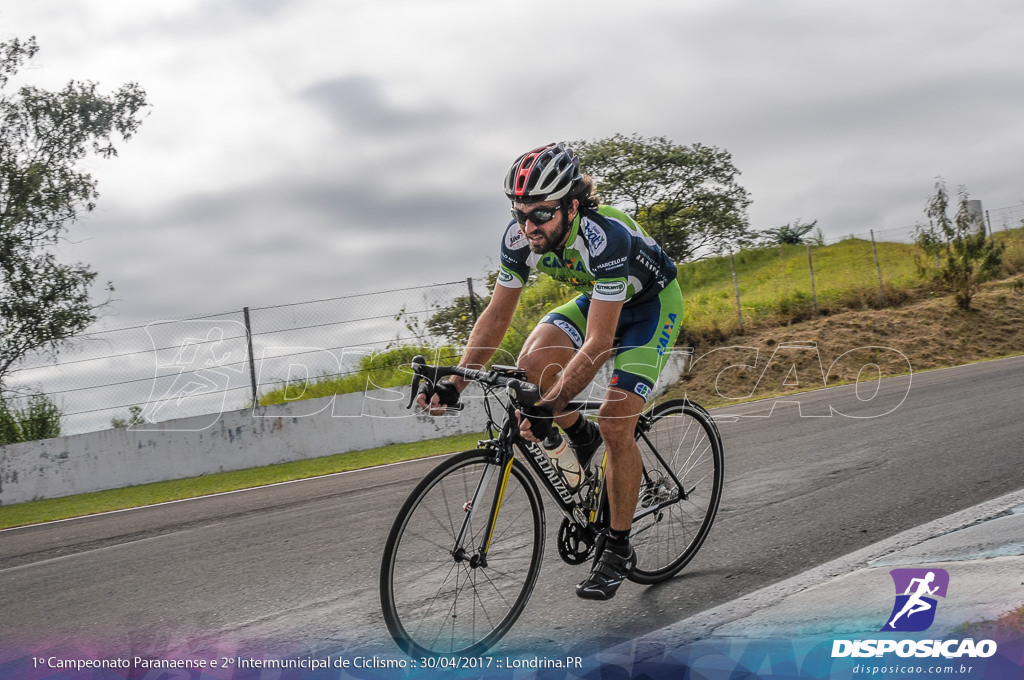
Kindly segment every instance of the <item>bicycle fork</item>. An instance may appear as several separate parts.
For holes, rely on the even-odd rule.
[[[498,465],[487,465],[471,500],[463,504],[464,518],[451,553],[456,562],[468,561],[471,568],[487,567],[487,556],[493,536],[499,510],[502,502],[514,461],[514,457],[510,457],[501,470],[500,482],[495,489],[482,545],[471,555],[466,551],[465,544],[472,531],[473,519],[485,498],[492,479],[497,472]]]

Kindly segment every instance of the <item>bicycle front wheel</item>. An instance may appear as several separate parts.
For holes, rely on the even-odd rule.
[[[523,610],[534,588],[542,561],[545,536],[544,509],[536,484],[517,460],[506,471],[486,449],[460,453],[434,468],[413,490],[396,517],[385,546],[380,577],[380,595],[385,622],[396,643],[411,656],[455,654],[476,655],[493,645],[508,631]],[[488,531],[491,515],[495,516],[493,529]]]
[[[652,426],[647,432],[638,432],[637,441],[643,461],[644,474],[631,534],[631,541],[637,553],[637,564],[629,579],[642,584],[657,583],[673,576],[686,566],[703,544],[716,515],[723,487],[723,453],[720,435],[710,415],[702,408],[686,400],[673,400],[657,406],[652,413]]]

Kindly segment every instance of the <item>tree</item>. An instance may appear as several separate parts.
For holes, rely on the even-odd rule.
[[[0,396],[0,445],[57,437],[61,434],[61,410],[45,395],[36,393],[20,400],[21,406],[13,404]]]
[[[30,352],[47,349],[57,352],[62,344],[96,320],[96,308],[89,301],[89,288],[97,275],[85,263],[61,264],[51,250],[71,223],[94,208],[98,196],[96,179],[77,167],[92,154],[106,159],[118,155],[112,137],[128,141],[141,125],[140,113],[147,105],[145,90],[131,82],[109,95],[98,94],[96,83],[71,81],[58,92],[22,85],[13,95],[5,92],[10,80],[39,50],[34,37],[24,42],[16,39],[0,43],[0,392],[11,366]]]
[[[580,156],[582,167],[595,179],[602,201],[619,207],[634,217],[677,263],[701,259],[748,241],[751,236],[746,212],[750,202],[747,192],[735,181],[739,173],[727,151],[698,144],[690,146],[678,145],[663,137],[645,138],[635,134],[629,137],[618,134],[607,139],[575,142],[572,146]]]
[[[773,229],[766,230],[762,232],[764,244],[773,245],[798,245],[804,243],[806,235],[817,227],[817,220],[807,223],[802,223],[798,218],[795,222]],[[820,237],[812,237],[817,240],[821,240]]]
[[[916,243],[930,256],[936,258],[938,269],[936,278],[952,289],[958,306],[965,311],[971,310],[971,302],[981,283],[993,278],[998,274],[1005,245],[997,242],[987,236],[983,220],[968,210],[969,195],[964,186],[958,188],[958,205],[954,218],[949,218],[948,211],[950,198],[943,179],[938,177],[935,184],[935,192],[928,200],[925,211],[930,220],[929,226],[918,225]],[[922,268],[922,275],[928,271]]]
[[[480,311],[485,308],[489,302],[489,298],[483,300],[475,293],[472,300],[469,295],[457,297],[449,306],[439,306],[438,310],[426,322],[427,329],[436,337],[444,338],[448,343],[455,345],[465,345]]]

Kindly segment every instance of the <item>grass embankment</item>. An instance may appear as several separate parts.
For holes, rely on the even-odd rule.
[[[906,301],[923,285],[919,267],[934,268],[917,246],[901,243],[881,242],[874,245],[868,240],[849,238],[833,245],[809,248],[805,245],[787,245],[742,251],[734,256],[737,281],[734,285],[729,257],[713,258],[680,267],[680,280],[686,300],[686,331],[691,345],[719,341],[741,331],[736,296],[737,287],[744,331],[770,326],[785,326],[819,316],[848,311],[896,306]]]
[[[818,305],[814,313],[806,246],[786,246],[744,252],[735,257],[745,329],[740,334],[729,257],[687,264],[679,269],[686,300],[686,334],[679,344],[693,345],[699,358],[693,371],[669,391],[668,397],[683,393],[708,406],[814,388],[854,379],[863,361],[832,363],[851,349],[881,346],[895,351],[873,351],[882,376],[905,372],[908,361],[914,372],[1024,353],[1024,278],[1024,229],[997,235],[1008,240],[1004,280],[987,284],[977,296],[974,312],[959,311],[951,296],[923,284],[917,269],[921,255],[913,245],[877,243],[886,299],[883,306],[870,242],[850,239],[834,245],[812,249]],[[0,529],[15,526],[211,494],[310,477],[461,450],[476,446],[477,434],[343,454],[260,468],[70,497],[0,507]],[[529,290],[510,336],[521,340],[544,311],[560,301],[565,292],[547,281]],[[359,391],[369,384],[384,387],[408,383],[408,373],[378,355],[357,376],[345,379]],[[795,352],[783,367],[785,375],[774,376],[762,371],[775,351],[787,343],[813,344],[815,352]],[[339,385],[325,380],[310,386],[304,397],[331,395]],[[750,364],[753,349],[760,361],[750,370],[723,370]],[[395,350],[403,361],[420,350]]]

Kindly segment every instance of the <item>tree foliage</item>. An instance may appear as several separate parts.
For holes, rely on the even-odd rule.
[[[61,434],[61,411],[47,396],[40,394],[33,394],[27,398],[13,402],[0,397],[0,445],[57,437]]]
[[[427,329],[436,337],[443,338],[449,343],[455,345],[465,345],[479,314],[489,304],[489,298],[483,299],[475,293],[472,299],[467,295],[458,297],[448,306],[439,306],[438,310],[426,322]],[[492,275],[493,280],[497,275]]]
[[[805,224],[798,219],[793,222],[774,229],[769,229],[761,232],[765,244],[772,245],[797,245],[805,243],[808,232],[809,233],[817,227],[817,220]]]
[[[147,104],[145,91],[135,83],[127,83],[110,95],[99,94],[96,83],[72,81],[57,92],[24,85],[11,94],[6,91],[11,80],[39,49],[34,38],[24,41],[16,39],[0,43],[0,391],[11,366],[28,353],[43,349],[58,350],[61,344],[95,321],[95,307],[90,303],[89,288],[97,275],[87,265],[59,263],[52,250],[72,222],[93,209],[98,196],[96,179],[79,168],[88,156],[107,158],[118,155],[113,139],[129,140],[141,124],[141,113]]]
[[[918,225],[916,240],[928,256],[934,257],[937,263],[937,279],[949,287],[954,293],[958,306],[966,311],[971,309],[971,302],[981,283],[993,278],[998,274],[1005,246],[988,237],[983,220],[968,209],[969,194],[964,186],[959,187],[956,214],[952,217],[948,216],[950,197],[943,178],[937,178],[935,186],[935,192],[927,201],[925,212],[930,221],[929,226]],[[928,270],[922,267],[922,274],[928,275]]]
[[[606,139],[576,142],[572,145],[580,156],[582,168],[594,178],[602,201],[616,206],[631,214],[678,264],[714,255],[748,241],[750,237],[747,209],[751,201],[745,189],[736,182],[739,173],[727,151],[697,143],[690,146],[676,144],[666,138],[616,135]]]

